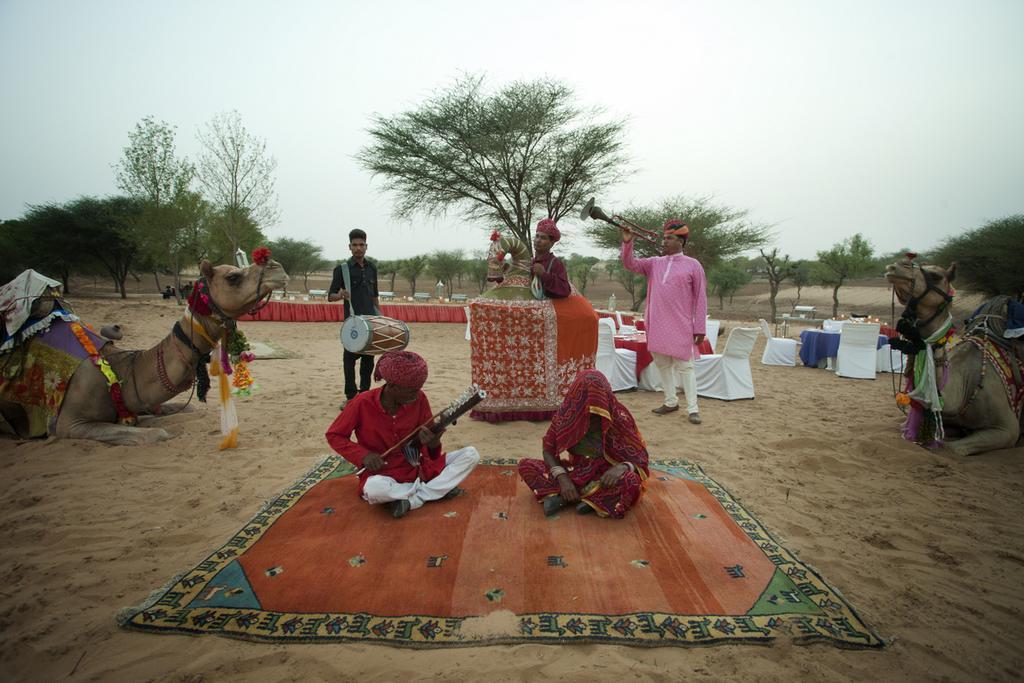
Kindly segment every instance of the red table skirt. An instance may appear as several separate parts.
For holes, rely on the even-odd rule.
[[[633,335],[626,337],[616,337],[614,341],[616,348],[621,348],[635,351],[637,354],[637,363],[636,370],[638,378],[650,363],[653,362],[653,357],[647,348],[646,335]],[[712,355],[713,351],[706,337],[699,346],[699,350],[702,355]]]
[[[253,316],[245,315],[238,320],[294,322],[339,322],[343,320],[344,308],[341,303],[299,303],[271,301]],[[458,305],[420,304],[381,304],[381,315],[407,322],[429,322],[466,323],[466,318],[463,307]]]

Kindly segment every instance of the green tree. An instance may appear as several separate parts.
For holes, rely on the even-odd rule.
[[[129,145],[123,149],[122,159],[114,166],[117,186],[130,196],[142,201],[142,212],[138,219],[138,230],[141,248],[138,260],[153,269],[157,290],[161,287],[156,271],[162,268],[172,268],[175,274],[175,290],[180,292],[179,274],[183,255],[177,250],[188,241],[182,239],[180,233],[184,228],[184,217],[180,214],[182,195],[188,192],[195,173],[194,167],[186,160],[177,158],[175,151],[175,128],[166,122],[154,120],[151,115],[141,120],[129,134]]]
[[[249,218],[247,210],[243,209],[232,212],[222,207],[214,207],[208,217],[203,248],[213,263],[234,263],[235,252],[239,248],[247,252],[260,245],[267,243],[267,237],[255,222]]]
[[[706,270],[745,251],[759,248],[767,244],[771,236],[770,226],[752,223],[746,217],[748,212],[715,204],[708,198],[690,199],[680,196],[664,200],[655,206],[632,206],[623,214],[628,220],[661,235],[664,221],[669,218],[678,218],[687,222],[690,228],[690,234],[684,252],[700,262]],[[618,251],[621,243],[621,232],[605,222],[593,221],[587,224],[586,232],[598,246]],[[655,245],[643,239],[634,240],[634,249],[637,256],[647,257],[661,254],[660,238]]]
[[[947,267],[953,262],[958,263],[956,272],[958,281],[989,296],[1004,294],[1024,302],[1024,270],[1018,264],[1024,245],[1024,214],[1017,214],[996,220],[990,221],[983,226],[947,240],[928,256],[928,261]]]
[[[473,253],[471,257],[466,261],[467,273],[476,285],[478,289],[478,293],[482,294],[487,287],[488,283],[487,279],[489,270],[486,251],[481,250]]]
[[[799,304],[802,288],[813,281],[814,262],[806,260],[796,260],[792,265],[791,279],[797,291],[797,298],[793,305]]]
[[[735,293],[752,279],[751,273],[745,268],[742,262],[730,261],[718,264],[707,271],[707,279],[713,293],[717,294],[720,304],[720,308],[724,308],[724,298],[728,296],[731,305]]]
[[[839,303],[838,292],[846,280],[862,276],[871,270],[873,263],[873,249],[870,244],[861,234],[857,233],[843,242],[835,244],[830,250],[817,252],[818,262],[814,272],[814,279],[822,285],[832,287],[833,297],[832,318],[837,317]]]
[[[424,255],[420,255],[402,260],[399,269],[399,274],[410,283],[411,294],[416,294],[416,284],[417,280],[426,268],[428,261],[428,256]]]
[[[8,276],[2,282],[7,282],[24,270],[30,268],[47,276],[62,280],[64,294],[70,294],[70,274],[90,269],[93,259],[91,255],[84,247],[83,236],[79,231],[75,218],[66,206],[54,203],[30,206],[21,219],[16,221],[9,221],[4,224],[2,248],[4,269]]]
[[[241,246],[249,247],[248,239],[254,229],[258,233],[276,223],[278,216],[275,183],[276,160],[266,152],[266,141],[250,134],[243,124],[237,111],[216,115],[197,136],[204,149],[197,168],[197,176],[206,196],[221,214],[216,226],[226,242],[229,257]]]
[[[450,299],[452,295],[453,281],[462,269],[464,258],[462,250],[444,251],[440,250],[432,253],[428,260],[428,269],[432,276],[445,284],[446,296]]]
[[[418,211],[433,216],[457,209],[469,220],[503,224],[532,250],[532,228],[538,218],[553,217],[556,221],[577,207],[586,196],[598,193],[622,177],[626,161],[621,150],[624,125],[621,121],[600,122],[601,110],[583,110],[574,103],[574,92],[564,83],[546,79],[514,82],[489,95],[484,89],[482,76],[468,76],[414,110],[391,116],[375,115],[369,133],[373,141],[359,152],[356,159],[368,170],[383,177],[385,189],[396,195],[395,214],[406,217]]]
[[[78,234],[85,251],[101,263],[113,279],[122,299],[127,298],[124,283],[140,253],[142,239],[140,224],[146,206],[142,200],[130,197],[116,196],[102,199],[91,197],[81,197],[66,206],[74,222],[74,229]]]
[[[760,254],[766,265],[766,274],[770,288],[770,301],[771,321],[775,322],[777,314],[776,298],[782,282],[793,275],[793,264],[790,260],[788,255],[779,257],[777,248],[773,248],[770,253],[766,253],[764,249],[760,249]]]
[[[591,282],[591,275],[593,274],[600,259],[594,257],[572,254],[566,261],[567,272],[570,279],[576,287],[581,295],[585,295],[588,284]]]
[[[605,268],[611,278],[622,286],[630,297],[631,301],[629,310],[636,311],[640,311],[640,304],[646,296],[646,278],[642,275],[626,269],[619,259],[605,263]]]
[[[294,277],[302,276],[304,283],[303,289],[308,291],[308,276],[313,273],[328,268],[329,262],[322,256],[322,248],[310,241],[287,238],[281,238],[269,243],[273,258],[280,263],[287,273]]]
[[[401,260],[381,260],[376,262],[377,269],[380,276],[389,280],[389,287],[388,291],[394,292],[395,286],[395,279],[398,274]]]

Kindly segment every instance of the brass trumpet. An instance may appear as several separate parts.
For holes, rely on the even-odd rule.
[[[610,217],[599,207],[595,205],[595,198],[591,197],[586,203],[581,211],[580,216],[581,220],[590,219],[602,220],[620,229],[628,231],[655,246],[660,247],[662,243],[661,235],[654,231],[646,228],[617,215]]]

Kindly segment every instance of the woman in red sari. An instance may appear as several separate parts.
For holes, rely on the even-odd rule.
[[[527,459],[520,461],[518,468],[521,477],[543,504],[545,515],[550,516],[567,504],[576,504],[577,511],[582,514],[592,510],[602,517],[622,518],[641,496],[649,472],[646,445],[631,414],[615,397],[606,377],[596,370],[581,370],[577,375],[543,439],[543,460]],[[571,459],[567,462],[559,457],[565,451]]]

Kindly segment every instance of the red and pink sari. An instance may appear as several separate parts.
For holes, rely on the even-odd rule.
[[[568,471],[568,475],[580,493],[581,501],[593,508],[601,516],[622,518],[641,496],[649,472],[646,445],[631,414],[615,397],[606,378],[597,370],[580,370],[555,414],[543,440],[544,451],[553,454]],[[521,477],[533,491],[538,501],[560,494],[560,487],[543,460],[527,459],[520,461],[518,468]],[[630,463],[633,467],[622,476],[614,486],[607,488],[601,485],[601,477],[608,469],[622,463]],[[597,416],[599,426],[592,427],[591,416]],[[570,459],[567,463],[561,453],[567,453]]]

